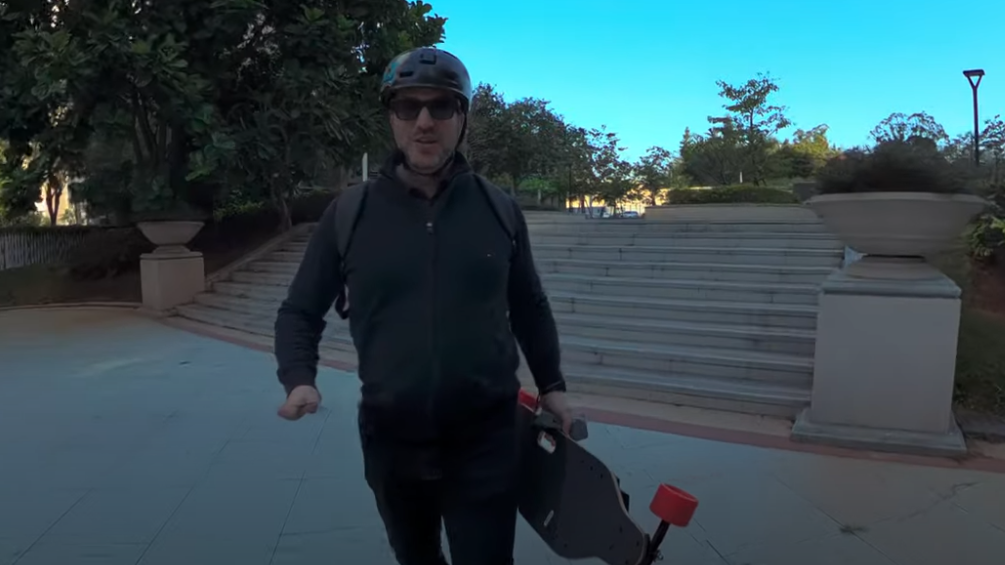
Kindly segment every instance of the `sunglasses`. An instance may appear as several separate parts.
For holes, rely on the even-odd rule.
[[[438,121],[448,120],[454,117],[456,113],[460,111],[460,104],[455,98],[438,98],[424,101],[411,98],[395,98],[390,101],[390,109],[399,120],[408,121],[417,120],[423,109],[428,109],[431,118]]]

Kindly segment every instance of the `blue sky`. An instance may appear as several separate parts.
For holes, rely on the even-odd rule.
[[[780,81],[774,103],[788,106],[788,117],[801,129],[827,123],[832,142],[846,147],[866,143],[870,129],[892,112],[928,111],[953,135],[972,130],[972,94],[962,69],[983,68],[987,73],[979,89],[982,120],[1005,112],[1005,0],[809,0],[711,1],[655,0],[511,0],[502,4],[469,0],[428,0],[437,14],[448,18],[444,47],[466,62],[475,82],[494,83],[509,99],[530,96],[546,99],[571,122],[588,127],[606,126],[620,135],[632,159],[654,144],[676,150],[685,126],[704,133],[708,116],[722,113],[716,79],[738,84],[764,71]]]

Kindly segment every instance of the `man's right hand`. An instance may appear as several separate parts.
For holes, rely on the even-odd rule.
[[[292,421],[298,420],[306,414],[311,414],[316,413],[321,401],[321,397],[318,391],[315,387],[307,385],[301,385],[296,387],[291,391],[286,400],[280,407],[278,411],[278,415],[283,418]]]

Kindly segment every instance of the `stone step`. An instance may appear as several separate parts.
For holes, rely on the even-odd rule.
[[[814,353],[815,339],[813,329],[763,327],[755,325],[732,325],[714,322],[687,321],[628,317],[623,313],[617,316],[565,313],[556,310],[555,314],[560,333],[566,336],[608,340],[614,342],[717,348],[798,355],[810,357]],[[196,297],[195,304],[233,312],[239,315],[274,320],[280,303],[279,299],[269,301],[235,297],[214,293],[203,293]],[[344,323],[329,313],[330,324],[339,325]]]
[[[730,264],[752,264],[786,266],[812,266],[837,268],[843,257],[843,249],[775,249],[732,247],[682,247],[672,248],[637,246],[565,245],[551,245],[543,244],[534,246],[533,251],[535,259],[568,259],[598,261],[612,263],[622,261],[647,263],[678,262]]]
[[[598,261],[567,259],[545,259],[535,258],[539,274],[564,274],[601,277],[644,278],[663,280],[671,279],[752,282],[820,284],[834,269],[830,267],[818,267],[734,264],[670,262],[651,263],[622,261],[614,263]],[[285,271],[278,266],[291,264],[275,263],[261,269],[274,272],[295,272],[296,266],[291,266]]]
[[[563,365],[572,391],[596,393],[736,411],[792,417],[809,401],[809,382],[807,361],[794,356],[758,354],[737,351],[648,345],[614,344],[583,338],[562,337]],[[273,336],[274,316],[246,314],[196,303],[178,307],[179,316],[203,323],[265,336]],[[321,340],[321,349],[342,353],[355,353],[346,324],[330,315],[331,320]]]
[[[231,313],[248,319],[248,323],[253,320],[259,322],[264,321],[271,326],[275,320],[281,303],[280,299],[270,300],[259,298],[238,297],[212,292],[207,292],[196,296],[193,304]],[[346,322],[340,319],[333,310],[329,310],[325,318],[329,325],[340,326],[347,326]]]
[[[627,247],[651,247],[670,248],[693,247],[720,248],[800,249],[843,250],[844,244],[827,234],[769,234],[752,232],[748,234],[722,233],[693,233],[683,232],[662,234],[640,233],[612,234],[604,233],[552,233],[531,235],[532,243],[535,247],[541,245]],[[299,241],[288,241],[277,250],[302,253],[306,250],[307,243]]]
[[[182,317],[219,327],[238,330],[259,335],[274,336],[274,330],[275,316],[250,315],[230,310],[224,310],[197,303],[183,305],[178,307],[176,312]],[[322,346],[330,350],[355,353],[347,332],[340,330],[339,324],[333,323],[331,328],[326,328],[322,342]]]
[[[561,232],[566,233],[620,233],[680,233],[685,232],[708,233],[731,233],[739,235],[749,232],[805,234],[813,233],[830,234],[826,227],[818,220],[782,222],[748,221],[663,221],[646,220],[642,221],[589,221],[582,223],[566,224],[551,224],[541,223],[529,224],[531,231],[535,233]]]
[[[615,369],[594,365],[564,364],[563,369],[570,392],[636,399],[662,403],[787,418],[793,418],[810,404],[810,387],[757,382],[744,382],[731,379],[721,379],[676,373],[666,375],[620,368]]]
[[[266,286],[277,286],[287,288],[291,283],[293,276],[292,272],[281,273],[269,272],[237,271],[232,274],[230,280],[234,282]]]
[[[593,365],[666,374],[680,373],[714,378],[746,380],[809,386],[812,373],[812,358],[789,354],[650,343],[631,343],[576,336],[561,335],[563,361],[573,364]],[[180,314],[191,319],[230,328],[271,333],[276,317],[222,310],[201,304],[190,304],[178,308]],[[324,332],[325,339],[342,348],[352,347],[347,324],[330,313],[328,317],[330,321]]]
[[[204,292],[195,297],[194,304],[230,311],[240,314],[261,317],[276,317],[282,299],[267,300],[245,297],[240,297],[214,292]]]
[[[811,284],[756,283],[717,281],[671,280],[585,276],[581,275],[546,274],[541,277],[546,291],[584,295],[619,296],[645,300],[652,298],[659,299],[725,301],[731,302],[817,305],[819,285]]]
[[[303,257],[303,252],[277,251],[265,255],[262,259],[264,261],[272,262],[293,263],[299,265]]]
[[[532,248],[536,260],[564,260],[589,261],[610,264],[624,262],[642,264],[675,263],[688,263],[732,265],[790,266],[838,268],[844,256],[843,249],[779,249],[724,247],[677,247],[673,248],[641,246],[571,245],[538,244]],[[302,252],[285,250],[268,253],[262,260],[270,262],[299,264],[303,256]]]
[[[810,358],[815,352],[815,331],[807,329],[770,328],[685,321],[556,313],[556,320],[561,335],[626,344],[690,347],[787,354]]]
[[[233,297],[244,298],[248,298],[261,301],[281,301],[286,298],[287,291],[286,287],[271,285],[261,285],[225,281],[212,284],[212,290],[220,294]]]
[[[263,260],[261,261],[255,261],[245,266],[243,270],[248,272],[281,274],[294,275],[299,267],[300,262],[286,261],[281,261]]]
[[[830,250],[843,249],[843,243],[828,234],[820,233],[793,234],[779,233],[749,232],[740,234],[733,232],[674,232],[656,233],[641,231],[620,233],[616,232],[584,232],[577,233],[536,233],[530,236],[534,245],[592,245],[615,246],[670,247],[710,247],[727,248],[748,247],[770,249],[823,249]]]
[[[545,288],[549,291],[579,294],[596,294],[608,296],[622,296],[639,298],[712,300],[717,301],[816,305],[819,289],[816,284],[774,283],[756,283],[723,281],[602,277],[562,274],[543,274],[542,278]],[[265,287],[276,287],[285,291],[292,279],[292,273],[237,271],[231,275],[230,282]]]
[[[815,304],[788,304],[727,302],[704,299],[678,299],[640,298],[627,296],[574,293],[551,290],[548,294],[553,310],[556,314],[579,314],[620,318],[659,319],[699,323],[786,329],[815,329],[817,310]],[[249,299],[257,302],[271,304],[275,309],[286,296],[286,287],[271,285],[264,286],[232,282],[219,282],[214,284],[215,295],[222,300],[235,299],[240,300]],[[199,296],[196,301],[211,300],[205,293]]]
[[[674,279],[748,282],[769,282],[819,284],[834,270],[830,267],[818,267],[700,263],[665,262],[661,263],[619,262],[613,264],[605,262],[564,259],[537,259],[536,263],[540,274],[568,274],[601,277],[611,276],[629,278]],[[299,267],[299,262],[257,261],[245,266],[244,270],[248,272],[294,275]]]
[[[815,305],[723,302],[706,300],[693,300],[639,299],[632,297],[591,295],[552,291],[547,294],[555,315],[570,314],[580,314],[616,318],[667,320],[765,328],[814,330],[816,326],[817,309]]]
[[[755,381],[809,387],[812,379],[813,359],[792,355],[734,350],[665,345],[617,343],[603,340],[568,336],[561,336],[563,362],[584,365],[596,365],[613,368],[643,371],[661,375],[684,374],[706,377],[744,381]]]

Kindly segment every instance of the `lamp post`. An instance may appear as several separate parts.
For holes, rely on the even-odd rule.
[[[983,69],[963,70],[964,77],[967,77],[972,89],[973,99],[974,135],[974,158],[975,166],[979,166],[980,162],[979,157],[979,139],[980,135],[979,130],[978,103],[978,90],[981,80],[985,73]]]

